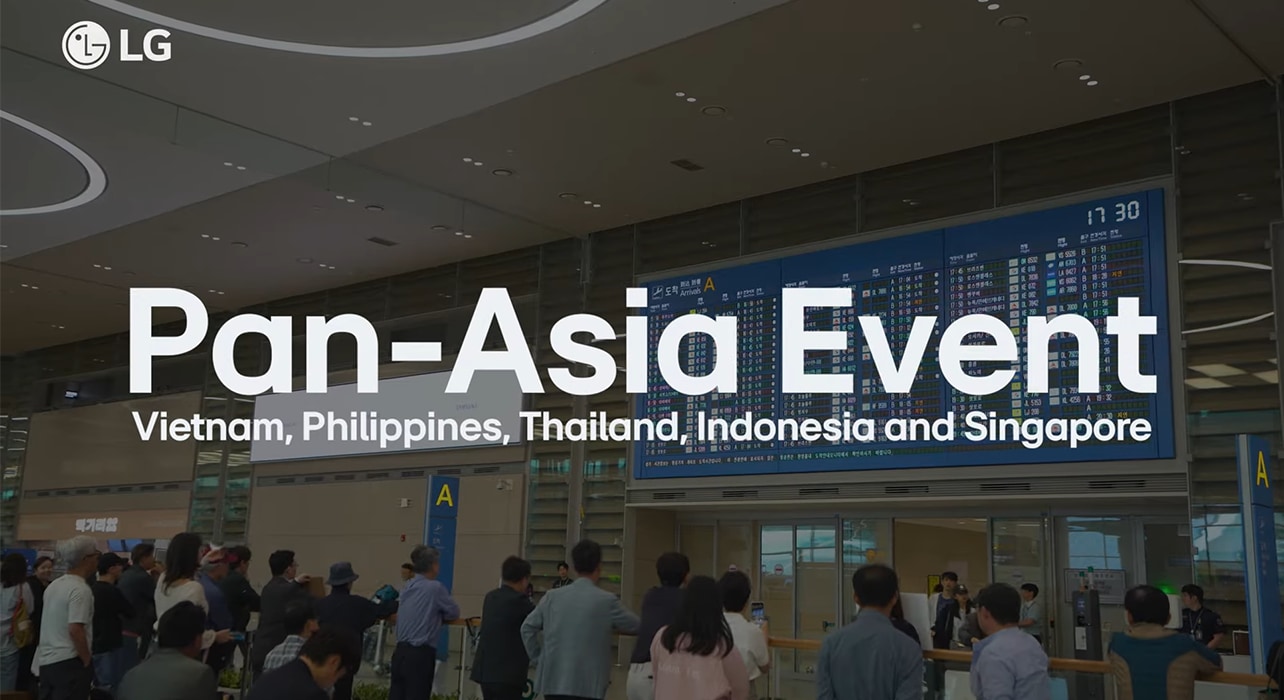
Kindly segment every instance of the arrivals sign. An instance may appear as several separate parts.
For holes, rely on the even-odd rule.
[[[1274,478],[1278,476],[1276,461],[1268,440],[1259,436],[1239,435],[1236,440],[1238,478],[1243,524],[1249,621],[1248,630],[1253,673],[1266,673],[1266,656],[1272,644],[1283,638],[1278,554],[1274,513]]]

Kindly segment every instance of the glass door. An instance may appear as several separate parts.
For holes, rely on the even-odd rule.
[[[828,633],[841,627],[843,622],[840,616],[841,605],[837,601],[839,569],[838,553],[840,548],[835,521],[822,524],[797,525],[795,529],[795,566],[796,626],[798,638],[820,640]],[[802,651],[797,654],[796,670],[809,675],[814,674],[817,656],[816,652]]]

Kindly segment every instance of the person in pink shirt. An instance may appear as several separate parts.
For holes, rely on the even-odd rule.
[[[675,621],[657,632],[651,643],[652,670],[655,686],[655,697],[667,700],[750,700],[750,687],[748,672],[740,655],[735,649],[732,634],[722,610],[721,592],[713,578],[698,575],[690,579]]]

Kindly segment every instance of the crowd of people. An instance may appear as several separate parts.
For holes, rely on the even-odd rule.
[[[212,700],[218,697],[219,672],[238,663],[250,670],[248,700],[350,700],[362,657],[361,635],[383,619],[395,620],[396,645],[389,666],[391,700],[428,700],[433,692],[444,625],[461,617],[460,607],[438,578],[439,552],[417,545],[402,568],[404,583],[397,597],[368,599],[351,593],[358,576],[349,562],[335,562],[317,595],[320,581],[301,574],[293,552],[281,549],[267,557],[272,579],[256,592],[247,576],[253,553],[246,547],[213,547],[191,532],[170,539],[161,562],[151,544],[137,545],[128,559],[98,551],[96,541],[85,535],[58,543],[57,554],[65,574],[54,578],[54,561],[38,559],[29,577],[23,555],[5,556],[2,569],[0,690],[28,689],[41,700],[83,700],[94,696],[122,700]],[[656,559],[656,584],[644,593],[637,615],[616,595],[601,588],[602,547],[589,539],[574,546],[553,587],[534,603],[530,563],[513,555],[501,563],[501,585],[486,595],[470,675],[485,700],[523,699],[533,666],[535,691],[545,700],[604,700],[611,682],[616,635],[634,635],[625,689],[628,700],[749,700],[772,664],[765,623],[746,616],[752,594],[751,578],[733,568],[718,578],[693,574],[687,556],[671,551]],[[928,603],[933,648],[971,650],[970,690],[978,700],[1051,700],[1052,684],[1040,634],[1043,624],[1036,585],[991,584],[972,595],[956,574],[947,571]],[[898,573],[884,564],[867,564],[852,574],[852,595],[858,611],[851,622],[824,638],[814,674],[817,700],[920,700],[927,677],[918,630],[905,619]],[[1203,590],[1187,585],[1181,631],[1169,629],[1169,598],[1163,591],[1143,584],[1126,592],[1127,631],[1115,634],[1108,648],[1120,700],[1192,698],[1195,677],[1221,666],[1215,646],[1225,632],[1219,616],[1203,606]],[[259,614],[257,628],[247,635],[253,613]]]

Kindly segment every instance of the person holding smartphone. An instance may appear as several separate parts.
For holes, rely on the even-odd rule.
[[[753,603],[752,621],[746,619],[744,614],[751,595],[751,583],[747,575],[738,571],[727,571],[718,582],[725,616],[733,638],[735,648],[741,655],[751,683],[769,670],[771,657],[768,650],[765,611],[761,603]]]

